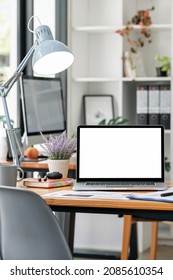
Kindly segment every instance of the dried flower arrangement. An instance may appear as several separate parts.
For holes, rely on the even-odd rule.
[[[63,160],[70,159],[70,158],[75,150],[76,148],[77,140],[75,136],[69,139],[68,139],[66,131],[64,131],[61,135],[57,136],[52,136],[51,134],[48,140],[47,140],[41,132],[42,137],[45,142],[46,143],[41,144],[42,148],[45,150],[47,155],[48,155],[49,159],[56,160]]]
[[[131,21],[129,21],[123,29],[116,30],[115,32],[121,35],[122,36],[126,37],[128,44],[129,42],[130,47],[130,51],[136,54],[139,47],[142,48],[145,44],[145,42],[151,43],[152,42],[151,35],[151,31],[149,27],[152,23],[151,17],[150,15],[150,11],[154,11],[155,9],[154,5],[152,8],[144,10],[140,10],[136,12],[138,13],[133,17],[132,17]],[[131,33],[134,28],[133,25],[139,25],[140,27],[140,33],[139,37],[135,40],[130,37]]]

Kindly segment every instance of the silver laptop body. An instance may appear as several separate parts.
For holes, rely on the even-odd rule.
[[[77,127],[77,170],[76,182],[73,187],[74,190],[88,190],[90,191],[99,190],[163,190],[167,188],[164,182],[164,127],[159,125],[155,126],[102,126],[86,125]]]

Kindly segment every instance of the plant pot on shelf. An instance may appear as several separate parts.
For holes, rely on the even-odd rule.
[[[167,71],[163,71],[162,68],[163,67],[157,67],[156,70],[157,77],[166,77],[167,75]]]
[[[56,160],[48,159],[48,164],[49,172],[60,172],[63,176],[63,178],[67,178],[68,174],[69,164],[69,159],[67,160]]]

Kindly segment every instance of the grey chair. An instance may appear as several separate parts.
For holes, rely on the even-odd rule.
[[[62,231],[56,218],[49,206],[44,201],[40,196],[31,191],[17,188],[0,186],[0,233],[1,237],[0,242],[0,259],[7,260],[68,260],[73,259],[69,248]]]

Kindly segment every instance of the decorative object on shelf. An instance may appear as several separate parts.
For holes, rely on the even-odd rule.
[[[113,96],[111,95],[85,95],[83,96],[84,110],[84,116],[85,124],[90,125],[97,125],[101,120],[106,119],[110,119],[114,117],[113,98]]]
[[[129,51],[125,51],[124,53],[123,60],[123,65],[124,75],[125,77],[129,77],[133,79],[135,79],[137,77],[145,77],[146,75],[143,60],[142,53],[140,52],[134,53]]]
[[[156,72],[158,77],[162,76],[166,76],[170,75],[171,67],[171,61],[170,57],[166,56],[164,56],[156,55],[155,58],[156,63],[157,61]]]
[[[132,79],[136,77],[136,75],[132,65],[132,61],[131,52],[127,51],[125,51],[123,55],[123,75],[126,77],[132,78]]]
[[[99,121],[99,125],[108,125],[112,126],[110,125],[114,126],[112,125],[116,126],[121,125],[125,125],[129,122],[128,119],[126,119],[122,117],[116,117],[118,118],[108,119],[110,120],[104,119],[100,122]]]
[[[52,136],[51,134],[48,140],[47,140],[41,132],[42,137],[45,142],[46,143],[41,144],[42,148],[45,150],[48,157],[48,164],[49,170],[50,172],[54,172],[58,171],[58,172],[62,173],[63,177],[67,177],[68,171],[69,161],[73,153],[76,149],[77,140],[75,136],[71,137],[73,138],[68,139],[66,131],[64,131],[61,135],[57,136]]]
[[[123,62],[124,76],[127,77],[134,79],[137,77],[145,77],[146,75],[144,67],[143,59],[142,54],[138,49],[143,48],[146,43],[150,43],[152,42],[151,35],[151,31],[149,27],[151,26],[152,22],[150,14],[150,11],[152,11],[155,9],[154,6],[150,9],[142,10],[138,10],[131,20],[127,23],[123,29],[119,29],[115,31],[117,33],[126,38],[128,43],[130,47],[129,51],[125,51],[123,57]],[[132,31],[134,30],[134,25],[138,25],[140,27],[139,30],[139,35],[136,40],[132,35]]]
[[[130,51],[133,53],[137,53],[138,49],[144,47],[145,43],[150,43],[152,42],[151,35],[151,31],[149,27],[151,26],[152,22],[150,14],[150,11],[152,11],[155,9],[154,5],[151,9],[141,10],[137,11],[137,12],[131,20],[129,21],[128,22],[123,29],[119,29],[115,31],[117,33],[124,37],[126,37],[128,43],[130,47]],[[134,28],[133,25],[137,25],[140,26],[140,31],[139,36],[135,41],[130,35]]]

